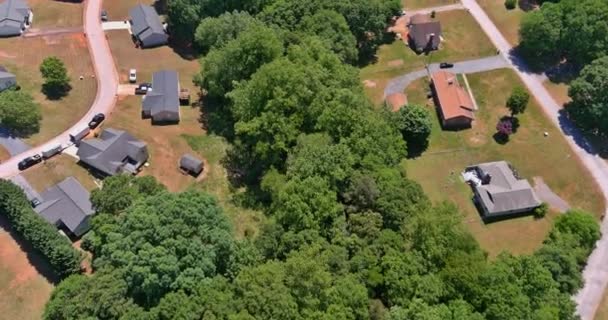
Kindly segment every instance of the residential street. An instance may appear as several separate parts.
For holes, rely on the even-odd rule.
[[[571,148],[581,161],[585,165],[600,187],[608,203],[608,164],[594,151],[592,147],[584,138],[576,127],[560,113],[560,107],[551,96],[537,76],[530,72],[521,59],[511,53],[513,49],[475,0],[462,0],[463,5],[467,8],[502,54],[506,58],[549,117],[562,131]],[[579,314],[583,320],[591,320],[601,302],[608,280],[608,219],[603,219],[601,227],[603,235],[589,259],[583,274],[585,285],[576,296],[577,308]]]
[[[115,104],[118,82],[118,76],[110,49],[105,36],[100,20],[100,15],[102,0],[87,0],[84,15],[84,28],[98,83],[96,97],[92,105],[89,110],[80,121],[58,136],[43,144],[22,152],[17,155],[13,154],[14,149],[10,150],[12,158],[0,164],[0,177],[5,178],[9,178],[19,173],[17,163],[24,158],[35,154],[39,154],[43,151],[59,144],[67,144],[69,141],[69,133],[76,129],[86,125],[95,114],[99,113],[103,113],[107,115],[111,112]]]

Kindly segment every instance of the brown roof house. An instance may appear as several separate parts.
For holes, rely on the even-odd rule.
[[[408,41],[411,48],[417,52],[426,52],[438,49],[441,39],[442,31],[440,22],[431,18],[428,15],[418,14],[411,17],[409,25]]]
[[[442,125],[444,129],[461,129],[470,127],[474,118],[474,104],[468,92],[459,85],[455,74],[444,71],[439,71],[432,74],[432,88],[435,102],[437,106]]]
[[[484,218],[497,218],[529,212],[542,204],[527,180],[519,178],[512,167],[505,161],[492,162],[479,164],[466,168],[464,173],[465,179],[472,184],[475,196],[475,200]]]
[[[390,110],[394,112],[398,111],[401,108],[407,105],[408,103],[407,97],[406,94],[402,93],[394,93],[389,95],[388,95],[385,100],[386,103]]]

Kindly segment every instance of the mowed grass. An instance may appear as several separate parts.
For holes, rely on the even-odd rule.
[[[375,104],[381,104],[383,96],[383,91],[389,80],[403,74],[424,68],[425,64],[446,61],[460,61],[496,55],[496,50],[480,27],[471,15],[465,9],[446,12],[438,12],[435,18],[441,21],[443,40],[440,49],[427,55],[422,54],[418,55],[401,40],[396,40],[390,44],[381,46],[377,53],[377,61],[360,70],[360,80],[375,83],[375,86],[366,86],[365,91]]]
[[[53,289],[53,284],[36,269],[33,264],[35,264],[39,267],[48,269],[49,267],[45,265],[44,259],[29,249],[24,249],[6,229],[7,221],[0,217],[0,318],[4,319],[37,320],[41,319],[45,305],[50,296]]]
[[[2,146],[0,146],[0,162],[9,159],[11,157],[10,153]]]
[[[465,223],[484,249],[494,256],[505,250],[517,254],[530,253],[540,246],[550,228],[556,213],[551,213],[545,219],[536,220],[531,217],[518,218],[484,225],[472,202],[472,191],[463,181],[460,174],[466,166],[489,161],[505,160],[511,163],[523,177],[532,182],[532,177],[541,176],[550,188],[574,207],[582,208],[590,211],[599,217],[604,210],[605,204],[596,184],[572,152],[558,129],[546,118],[538,105],[532,100],[525,113],[519,116],[520,127],[507,144],[501,145],[494,141],[495,126],[499,118],[509,114],[504,104],[513,87],[522,83],[513,71],[508,69],[502,69],[489,72],[467,75],[471,87],[480,109],[476,114],[477,119],[472,129],[456,132],[442,131],[436,117],[429,148],[420,158],[407,161],[407,169],[409,176],[420,183],[428,195],[435,201],[449,200],[457,204],[463,212]],[[543,132],[548,132],[549,137],[544,137]]]
[[[405,93],[408,99],[408,104],[414,104],[423,106],[427,106],[432,105],[432,99],[427,98],[427,94],[430,93],[430,86],[429,88],[430,83],[427,78],[421,78],[410,83],[408,87],[406,88]]]
[[[439,6],[454,4],[458,3],[460,1],[454,0],[402,0],[402,6],[407,9],[411,10],[412,9],[421,9]]]
[[[519,6],[511,10],[507,10],[504,4],[504,0],[478,0],[478,4],[481,6],[503,35],[512,46],[518,45],[519,41],[519,30],[521,21],[525,13]]]
[[[61,27],[75,27],[83,25],[83,20],[84,2],[59,1],[57,0],[27,0],[28,3],[32,10],[34,17],[31,29],[32,31],[41,29]],[[115,0],[111,2],[121,2]]]
[[[39,132],[27,138],[26,142],[32,145],[38,145],[63,132],[79,120],[89,109],[96,95],[97,85],[85,37],[81,34],[59,36],[28,38],[14,38],[0,39],[0,65],[4,65],[11,72],[17,76],[17,81],[24,91],[32,94],[41,107],[42,119]],[[41,63],[47,56],[57,56],[65,63],[71,80],[72,89],[67,96],[59,100],[48,100],[41,90],[43,82],[39,69]],[[78,80],[82,74],[84,80]]]
[[[110,1],[104,1],[103,6],[103,10],[106,10],[108,14],[108,21],[114,21],[125,20],[129,19],[129,9],[139,4],[153,5],[155,0],[112,0]]]
[[[71,176],[77,179],[86,189],[90,191],[97,188],[97,185],[93,176],[83,167],[77,164],[77,159],[65,154],[61,154],[56,156],[30,168],[23,172],[22,174],[35,190],[36,189],[39,193]]]
[[[559,105],[563,106],[567,103],[571,101],[571,99],[568,95],[569,84],[563,83],[556,83],[549,80],[544,80],[543,84],[550,94],[555,100]]]
[[[599,306],[598,310],[596,312],[594,319],[597,320],[608,320],[608,290],[604,292],[604,296],[600,305]]]

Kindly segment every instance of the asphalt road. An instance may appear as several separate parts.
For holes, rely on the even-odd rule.
[[[0,177],[5,178],[13,177],[19,173],[17,163],[26,157],[41,153],[41,152],[59,144],[69,144],[69,133],[88,124],[93,115],[99,113],[103,113],[107,115],[111,112],[115,104],[117,89],[119,81],[118,76],[107,40],[101,26],[100,16],[102,0],[88,0],[85,2],[84,23],[84,29],[98,84],[96,97],[88,112],[83,117],[83,118],[61,134],[43,144],[13,155],[10,159],[0,164]]]
[[[477,21],[494,44],[516,72],[532,94],[555,125],[559,127],[573,151],[585,166],[599,186],[608,203],[608,164],[584,138],[578,129],[560,112],[561,107],[552,97],[543,85],[539,77],[531,72],[522,59],[512,52],[513,48],[499,31],[475,0],[461,0],[463,4]],[[585,285],[575,297],[577,304],[577,311],[583,320],[592,320],[601,301],[608,282],[608,219],[603,219],[601,226],[603,236],[598,242],[595,249],[589,258],[583,274]]]

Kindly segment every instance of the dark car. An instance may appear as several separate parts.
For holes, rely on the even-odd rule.
[[[98,127],[105,119],[105,115],[103,113],[99,113],[95,115],[89,123],[88,125],[90,129],[94,129]]]
[[[451,68],[455,65],[454,64],[446,62],[443,62],[439,65],[441,69],[446,68]]]
[[[151,84],[149,83],[141,83],[135,90],[135,94],[139,95],[143,95],[147,93],[151,88]]]
[[[41,204],[41,202],[38,198],[34,198],[30,200],[31,206],[34,208]]]
[[[108,21],[108,15],[106,10],[102,10],[101,13],[101,21],[105,22]]]
[[[18,169],[20,170],[24,170],[42,161],[42,157],[38,154],[35,155],[30,157],[28,157],[24,159],[18,163]]]

